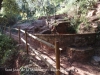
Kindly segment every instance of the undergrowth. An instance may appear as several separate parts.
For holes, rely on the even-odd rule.
[[[6,66],[4,67],[9,66],[13,65],[9,62],[14,62],[10,60],[14,59],[12,58],[16,56],[17,56],[18,52],[16,49],[16,42],[7,36],[5,35],[0,35],[0,66]]]

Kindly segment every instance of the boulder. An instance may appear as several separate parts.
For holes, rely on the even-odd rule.
[[[100,56],[93,56],[92,61],[91,59],[91,63],[97,66],[100,64]]]
[[[68,47],[67,55],[68,55],[71,60],[77,61],[81,62],[90,60],[91,58],[94,54],[94,49],[91,47]]]
[[[51,30],[53,33],[66,34],[67,32],[68,27],[69,29],[70,23],[71,22],[62,22],[60,23],[55,23],[52,28]]]
[[[96,15],[99,14],[100,14],[100,2],[98,3],[97,4],[97,10]]]
[[[50,28],[46,25],[46,20],[37,20],[35,21],[31,22],[33,23],[23,23],[18,25],[19,28],[19,25],[21,29],[26,30],[29,32],[32,32],[34,35],[34,33],[45,34],[51,34]]]
[[[43,31],[39,33],[41,34],[51,34],[51,30],[49,29],[45,30],[43,30]]]
[[[98,22],[88,22],[87,24],[83,23],[81,23],[78,27],[77,33],[81,34],[82,33],[94,33],[98,31]]]
[[[96,62],[100,62],[100,56],[93,56],[93,60]]]
[[[100,18],[98,15],[94,15],[96,16],[92,16],[88,18],[89,23],[90,22],[93,22],[99,20]]]
[[[91,17],[95,15],[96,15],[96,10],[89,10],[87,16],[85,17]]]

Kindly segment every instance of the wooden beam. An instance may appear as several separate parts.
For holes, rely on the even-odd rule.
[[[29,36],[36,40],[40,41],[41,42],[54,49],[56,47],[50,43],[47,42],[33,35],[29,33],[27,33],[28,35]],[[21,29],[19,30],[23,33],[25,33],[25,31]],[[16,30],[18,30],[18,28],[13,28]]]
[[[45,55],[45,56],[40,52],[38,50],[35,49],[29,43],[27,43],[29,48],[32,50],[33,53],[35,53],[36,56],[38,56],[43,62],[46,63],[46,64],[49,68],[52,71],[56,71],[56,64],[55,64],[55,61],[53,60],[49,57]],[[61,73],[63,73],[63,74],[68,74],[68,71],[63,68],[62,67],[60,68],[61,69]],[[26,41],[22,38],[21,39],[23,43],[26,44]],[[47,58],[45,58],[46,56]],[[47,59],[47,58],[49,58]]]
[[[85,36],[88,35],[86,36],[93,35],[97,35],[99,33],[84,33],[82,34],[36,34],[33,36]]]
[[[18,32],[19,44],[21,44],[21,40],[20,33],[20,26],[18,29]]]
[[[28,33],[29,36],[36,40],[40,41],[41,42],[54,49],[56,47],[50,43],[47,42],[33,35]]]
[[[28,44],[28,40],[27,37],[28,37],[27,34],[27,30],[25,30],[25,36],[26,44],[26,48],[27,54],[29,54],[28,49],[28,45],[27,42]]]

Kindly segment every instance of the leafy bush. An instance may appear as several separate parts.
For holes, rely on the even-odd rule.
[[[69,30],[73,33],[77,33],[77,30],[80,23],[81,23],[80,18],[77,17],[79,16],[74,16],[76,17],[71,18],[71,28]]]
[[[12,14],[8,14],[6,15],[0,16],[0,25],[8,25],[6,26],[14,25],[19,19],[20,21],[20,17],[17,15]]]
[[[15,47],[16,43],[11,39],[5,35],[0,35],[0,64],[6,65],[5,64],[9,62],[7,61],[9,61],[14,57],[12,56],[17,55],[17,50],[16,52]]]

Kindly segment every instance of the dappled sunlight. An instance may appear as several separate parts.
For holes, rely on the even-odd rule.
[[[21,73],[20,75],[26,75],[30,73],[32,74],[30,75],[55,75],[55,72],[61,73],[61,75],[100,75],[100,25],[99,27],[100,21],[100,15],[99,17],[100,11],[100,1],[94,0],[42,0],[3,0],[2,4],[0,6],[3,6],[0,8],[0,40],[0,51],[1,55],[0,56],[0,60],[1,60],[0,64],[4,64],[3,67],[9,67],[9,66],[13,67],[12,64],[14,65],[14,68],[21,69],[28,68],[26,69],[30,69],[33,71],[20,71]],[[8,38],[3,36],[4,37],[1,37],[2,35],[6,35],[10,36]],[[11,42],[7,40],[11,40],[12,39],[16,40],[16,42],[11,41],[12,43]],[[13,45],[15,43],[18,45]],[[12,59],[11,61],[8,59]],[[19,74],[19,71],[17,71],[18,73]],[[5,54],[3,53],[6,52]]]

